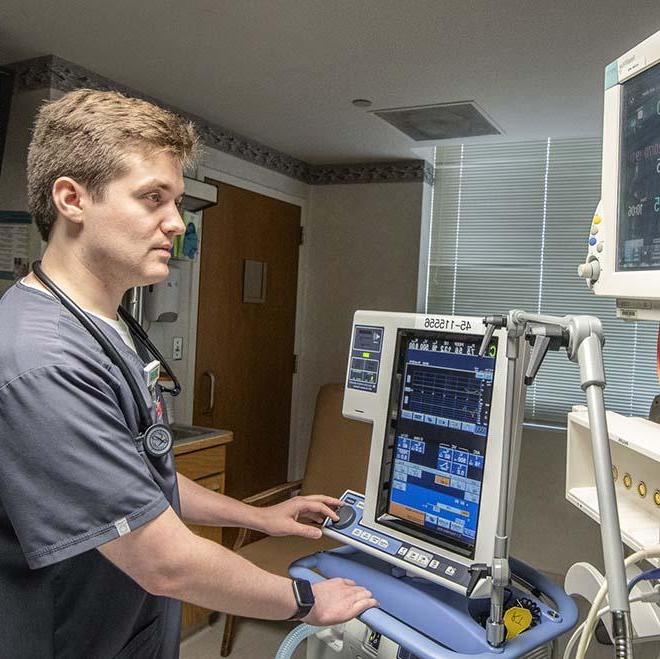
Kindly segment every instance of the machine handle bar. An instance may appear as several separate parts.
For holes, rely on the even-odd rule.
[[[358,618],[372,630],[385,636],[411,652],[419,659],[497,659],[512,659],[528,653],[535,648],[530,646],[532,630],[516,638],[516,643],[508,643],[498,648],[490,647],[488,651],[468,654],[454,651],[435,642],[384,611],[372,608],[365,611]],[[577,621],[578,615],[577,606],[571,597],[560,587],[521,561],[511,557],[512,572],[526,583],[552,600],[557,608],[558,620],[561,620],[562,633],[572,628]],[[294,562],[291,566],[289,572],[294,577],[306,579],[312,583],[318,583],[326,578],[313,570],[316,565],[316,554]],[[353,548],[343,547],[332,552],[342,554],[350,554]],[[541,640],[535,647],[541,646],[549,640]],[[528,640],[524,638],[529,634]]]

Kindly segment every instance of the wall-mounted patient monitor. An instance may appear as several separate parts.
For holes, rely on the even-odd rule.
[[[618,316],[631,319],[660,318],[660,300],[657,292],[660,288],[660,31],[609,64],[605,71],[602,181],[601,201],[593,218],[588,239],[587,261],[579,268],[579,275],[584,277],[597,295],[617,297]]]
[[[348,493],[348,511],[343,511],[339,524],[326,524],[326,531],[405,570],[430,579],[464,594],[480,594],[470,565],[492,562],[501,477],[506,381],[506,336],[503,330],[496,331],[484,356],[478,356],[485,330],[480,318],[370,312],[356,312],[353,326],[343,409],[344,416],[373,424],[366,493]],[[523,389],[521,376],[512,384],[520,402]],[[514,442],[513,460],[517,458],[518,441]]]

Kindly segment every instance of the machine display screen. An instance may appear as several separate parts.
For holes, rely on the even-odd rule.
[[[617,271],[651,270],[660,269],[660,65],[657,65],[623,83],[621,121],[621,136],[617,255]]]
[[[421,332],[400,330],[398,357],[398,405],[396,418],[393,422],[395,441],[390,477],[387,513],[401,525],[422,533],[428,541],[442,544],[467,555],[474,554],[484,471],[497,347],[494,340],[484,358],[478,355],[481,340],[479,336]]]

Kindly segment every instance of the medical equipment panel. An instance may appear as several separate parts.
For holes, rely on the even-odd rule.
[[[334,522],[328,518],[324,524],[324,533],[335,537],[345,544],[349,544],[367,553],[380,558],[387,556],[387,562],[398,567],[403,571],[441,583],[451,582],[459,588],[470,588],[471,575],[465,565],[447,558],[444,555],[423,550],[414,540],[404,541],[382,532],[375,532],[363,524],[364,496],[348,489],[340,498],[344,505],[339,509],[340,521]]]
[[[619,177],[618,233],[616,264],[616,271],[655,270],[660,268],[660,177],[660,63],[622,84],[622,94],[620,128],[621,143],[619,159],[620,172]]]
[[[383,331],[382,327],[358,326],[354,327],[347,387],[352,389],[371,392],[376,392],[380,363]]]
[[[610,449],[612,457],[612,476],[615,486],[620,519],[622,541],[634,551],[646,549],[660,542],[660,450],[657,424],[645,419],[627,417],[608,410],[607,415]],[[576,405],[568,416],[568,429],[566,488],[566,499],[591,518],[600,524],[600,514],[593,465],[593,452],[590,440],[590,422],[586,408]],[[658,559],[651,559],[654,563],[659,564]]]
[[[660,319],[660,305],[651,292],[660,288],[660,31],[609,65],[605,72],[602,184],[601,201],[593,217],[587,241],[588,247],[586,262],[580,266],[579,273],[597,295],[617,297],[618,316],[628,319]]]
[[[357,501],[349,507],[356,513],[338,525],[326,521],[323,532],[396,565],[460,593],[478,597],[488,594],[488,580],[469,573],[473,563],[489,563],[493,557],[503,456],[504,404],[507,380],[505,330],[496,330],[483,357],[478,354],[486,331],[481,318],[358,311],[355,315],[348,363],[343,413],[348,417],[373,423],[366,495],[346,494]],[[512,383],[514,394],[519,402],[524,389],[520,372]],[[512,454],[514,466],[517,461],[519,426],[516,419]],[[515,469],[510,496],[512,501],[515,491]],[[363,360],[375,360],[367,372]]]

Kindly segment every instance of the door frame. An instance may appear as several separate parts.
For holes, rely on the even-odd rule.
[[[197,170],[197,178],[202,180],[206,178],[247,190],[300,207],[300,220],[305,236],[299,252],[294,343],[294,352],[298,357],[297,372],[293,374],[290,416],[290,428],[288,462],[288,480],[302,477],[301,471],[304,465],[302,450],[306,448],[298,434],[298,416],[301,382],[304,382],[303,336],[304,316],[306,308],[306,297],[305,276],[308,269],[308,220],[309,202],[307,198],[281,191],[250,179],[245,179],[208,166],[200,166]],[[188,366],[184,386],[194,393],[197,343],[197,328],[199,297],[201,249],[200,256],[192,263],[191,286],[191,298],[189,308],[189,355]],[[186,400],[185,418],[192,424],[194,394]],[[203,241],[203,216],[200,222],[199,239]],[[309,195],[309,186],[301,184],[306,186],[306,191]]]

